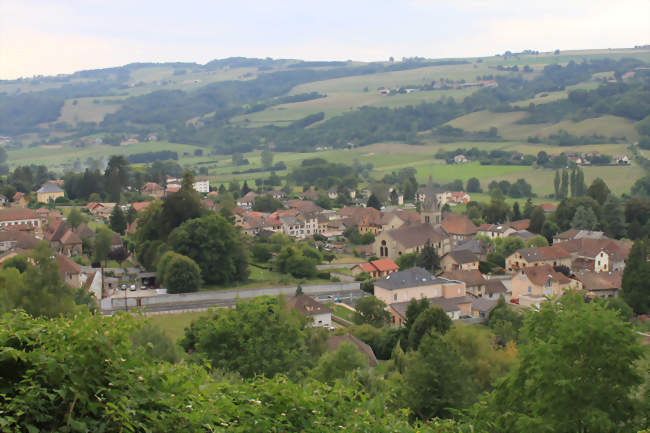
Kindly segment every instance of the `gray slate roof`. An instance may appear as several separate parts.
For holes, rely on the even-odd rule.
[[[449,252],[448,255],[458,264],[463,264],[477,262],[478,260],[477,258],[471,251],[466,249],[458,250]]]
[[[43,184],[41,188],[36,192],[41,193],[48,193],[63,192],[63,189],[62,189],[57,185],[53,183],[48,182],[48,183]]]
[[[395,272],[374,283],[377,286],[389,290],[394,290],[398,289],[436,284],[444,284],[453,281],[447,279],[434,276],[424,269],[419,267],[414,267],[403,271]]]

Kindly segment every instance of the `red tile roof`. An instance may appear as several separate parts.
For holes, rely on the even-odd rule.
[[[446,212],[441,223],[441,226],[447,233],[467,236],[468,235],[473,235],[478,232],[478,228],[467,216],[450,212]]]
[[[29,219],[38,219],[38,214],[33,210],[25,208],[15,207],[0,209],[0,221],[26,220]]]
[[[385,258],[377,260],[371,262],[372,265],[376,267],[378,271],[384,272],[391,271],[395,271],[399,270],[399,268],[397,264],[392,260],[388,258]]]

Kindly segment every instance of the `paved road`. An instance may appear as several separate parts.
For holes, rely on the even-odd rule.
[[[215,307],[231,307],[244,298],[237,298],[225,299],[217,300],[213,299],[207,300],[199,300],[192,302],[144,305],[141,309],[143,311],[155,313],[167,313],[178,312],[187,310],[192,311],[200,311]],[[327,291],[307,294],[311,297],[322,303],[331,302],[341,302],[351,306],[355,304],[356,300],[367,295],[367,293],[357,289],[358,290],[336,291]],[[118,311],[124,311],[124,306],[108,310],[104,310],[103,313],[108,315]],[[131,310],[135,307],[128,307]]]

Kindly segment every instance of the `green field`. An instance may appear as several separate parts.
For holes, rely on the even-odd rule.
[[[190,312],[171,314],[156,315],[146,316],[146,320],[162,329],[162,330],[174,340],[184,337],[184,329],[189,326],[191,322],[209,314],[210,314],[208,310],[203,312]]]
[[[102,145],[78,148],[71,145],[60,145],[27,147],[16,151],[9,151],[8,164],[12,167],[21,165],[40,164],[46,165],[50,171],[60,171],[69,170],[76,159],[80,159],[83,163],[89,156],[96,159],[103,156],[107,158],[112,155],[129,155],[137,153],[150,152],[165,150],[176,151],[181,159],[184,153],[192,156],[194,149],[202,149],[197,146],[172,143],[158,141],[160,142],[141,142],[125,146],[112,146]]]

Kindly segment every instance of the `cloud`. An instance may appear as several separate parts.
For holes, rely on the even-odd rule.
[[[112,66],[139,61],[205,61],[228,56],[287,57],[309,59],[337,59],[380,60],[392,56],[455,57],[489,55],[509,50],[533,49],[544,51],[553,49],[626,47],[648,43],[650,4],[647,0],[548,0],[539,2],[496,0],[412,0],[404,3],[332,0],[324,3],[289,0],[278,3],[259,0],[246,0],[235,3],[194,0],[164,4],[150,0],[62,0],[55,2],[40,0],[0,1],[0,78],[72,72],[76,70]]]

